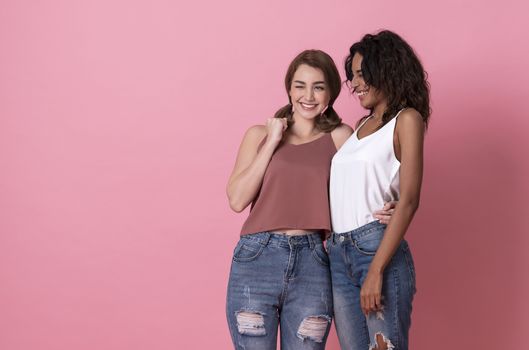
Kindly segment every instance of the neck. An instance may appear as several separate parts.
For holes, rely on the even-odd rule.
[[[289,129],[291,133],[301,138],[307,138],[319,133],[319,130],[317,129],[313,119],[306,119],[298,116],[294,112],[293,118],[295,122]]]
[[[373,114],[372,112],[373,118],[373,119],[380,120],[382,120],[382,117],[387,108],[387,104],[384,102],[377,104],[373,109]]]

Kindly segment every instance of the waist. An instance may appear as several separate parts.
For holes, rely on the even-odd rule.
[[[313,230],[293,229],[273,229],[275,230],[267,231],[273,234],[276,234],[288,236],[299,236],[313,234],[320,234],[322,230]]]
[[[331,192],[330,201],[330,207],[332,226],[333,232],[343,233],[350,232],[376,221],[376,219],[373,215],[376,211],[381,210],[387,202],[398,201],[400,195],[390,189],[389,191],[371,192],[363,196],[358,193],[365,193],[359,190],[355,192],[351,191],[338,192],[338,191]]]
[[[365,236],[370,234],[376,231],[384,231],[387,226],[388,225],[380,223],[377,219],[377,221],[373,221],[369,223],[355,229],[345,232],[341,233],[337,233],[333,232],[329,239],[333,242],[343,242],[347,240],[355,241],[360,239]]]
[[[241,236],[241,240],[247,239],[254,240],[265,246],[270,245],[287,248],[291,248],[295,246],[300,247],[313,247],[319,244],[322,244],[323,242],[320,232],[309,233],[302,235],[285,235],[285,234],[268,231],[263,231],[265,232],[260,232]]]

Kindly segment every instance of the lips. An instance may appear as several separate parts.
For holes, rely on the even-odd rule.
[[[358,97],[362,97],[368,94],[369,90],[370,89],[366,89],[366,90],[359,91],[355,91],[355,93]]]
[[[317,104],[313,104],[303,103],[301,102],[299,103],[304,110],[311,111],[315,109],[319,105]]]

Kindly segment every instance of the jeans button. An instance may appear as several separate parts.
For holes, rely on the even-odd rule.
[[[344,236],[340,236],[340,242],[344,242],[345,239]]]

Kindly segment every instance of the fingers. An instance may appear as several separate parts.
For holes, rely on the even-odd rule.
[[[373,213],[373,217],[379,220],[380,223],[388,225],[391,218],[391,217],[394,213],[397,202],[393,201],[389,201],[391,202],[385,202],[383,208],[380,210],[378,210]]]
[[[388,210],[379,210],[374,212],[373,217],[378,220],[383,224],[389,224],[389,222],[391,218],[395,211],[395,209],[390,209]]]
[[[374,216],[378,216],[376,215],[382,216],[386,215],[389,216],[393,215],[393,214],[395,211],[395,209],[389,209],[387,210],[378,210],[373,213]]]
[[[375,312],[383,310],[383,297],[381,292],[381,288],[377,279],[382,278],[378,276],[374,277],[368,276],[364,282],[360,291],[360,302],[361,310],[367,318],[370,312]]]
[[[382,309],[382,305],[381,300],[382,299],[380,294],[376,295],[375,294],[374,303],[375,303],[374,307],[374,311],[380,311]]]
[[[266,122],[266,127],[269,138],[275,141],[281,140],[282,136],[288,125],[286,119],[287,118],[268,118]]]
[[[368,297],[369,303],[369,311],[375,311],[376,309],[376,296],[372,295]]]
[[[361,296],[361,308],[363,313],[366,317],[368,316],[370,312],[375,312],[383,310],[382,297],[380,294],[370,294],[372,295],[367,295]]]
[[[283,130],[284,132],[287,128],[288,127],[287,118],[280,118],[280,119],[283,124]]]
[[[288,127],[287,118],[273,118],[273,117],[267,119],[267,126],[271,127],[272,126],[280,123],[283,127],[283,129],[286,129],[287,125]]]
[[[380,295],[378,296],[371,294],[373,295],[366,295],[361,297],[361,307],[362,311],[366,317],[368,316],[370,312],[375,312],[381,310],[381,300]]]
[[[363,313],[367,318],[367,314],[368,316],[370,310],[369,307],[369,300],[367,296],[361,294],[361,299],[360,297],[361,303],[361,308]]]
[[[385,224],[389,224],[391,217],[391,215],[374,215],[374,216],[380,223]]]
[[[396,206],[398,202],[399,201],[389,201],[391,202],[386,202],[384,205],[383,211],[384,210],[388,210],[392,209],[393,210]]]

